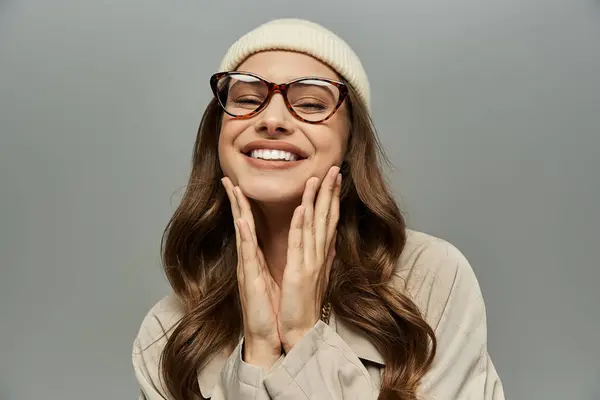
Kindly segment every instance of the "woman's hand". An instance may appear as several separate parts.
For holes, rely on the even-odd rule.
[[[341,179],[338,166],[334,166],[328,172],[319,189],[319,179],[314,177],[307,181],[301,204],[295,211],[291,222],[288,240],[287,261],[284,272],[281,290],[281,302],[279,307],[278,328],[281,342],[286,353],[315,325],[320,318],[331,267],[335,254],[335,245],[336,231],[339,214]],[[319,193],[315,204],[317,189]]]
[[[281,344],[277,327],[277,316],[280,294],[279,288],[273,279],[266,265],[263,254],[258,245],[253,217],[249,203],[239,187],[234,187],[230,179],[225,176],[222,181],[230,201],[235,225],[238,264],[237,269],[238,284],[243,314],[244,338],[244,352],[243,359],[250,364],[261,366],[267,371],[281,355]]]

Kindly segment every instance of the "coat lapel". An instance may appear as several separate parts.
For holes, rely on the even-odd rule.
[[[372,343],[363,333],[358,331],[341,321],[336,319],[332,312],[332,321],[329,323],[334,325],[333,326],[337,333],[349,346],[357,357],[362,360],[379,364],[383,367],[385,364],[384,358]]]
[[[213,390],[219,379],[220,372],[226,363],[229,357],[222,352],[219,352],[212,358],[198,374],[198,382],[201,394],[204,398],[209,399],[211,398]]]

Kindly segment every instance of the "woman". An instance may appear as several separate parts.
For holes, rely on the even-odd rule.
[[[226,53],[219,72],[210,79],[215,97],[205,112],[194,149],[193,166],[188,188],[166,231],[163,244],[165,270],[175,293],[157,303],[144,320],[134,344],[133,362],[144,399],[444,399],[504,399],[501,384],[487,351],[484,303],[473,271],[461,253],[446,241],[406,229],[403,218],[383,178],[378,161],[378,143],[369,117],[370,87],[360,60],[345,42],[326,29],[308,21],[285,19],[268,22],[240,38]]]

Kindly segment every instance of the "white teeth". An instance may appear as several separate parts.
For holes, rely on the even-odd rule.
[[[280,150],[262,149],[258,149],[250,152],[250,158],[256,158],[268,160],[278,160],[295,161],[300,157],[293,153],[285,151]]]

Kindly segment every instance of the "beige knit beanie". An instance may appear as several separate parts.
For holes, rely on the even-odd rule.
[[[296,19],[276,19],[259,26],[238,39],[229,49],[221,62],[219,71],[234,71],[249,55],[268,50],[287,50],[300,52],[313,56],[331,67],[348,82],[356,91],[367,107],[370,108],[370,89],[367,76],[359,58],[346,42],[329,30],[315,23],[306,20]]]

